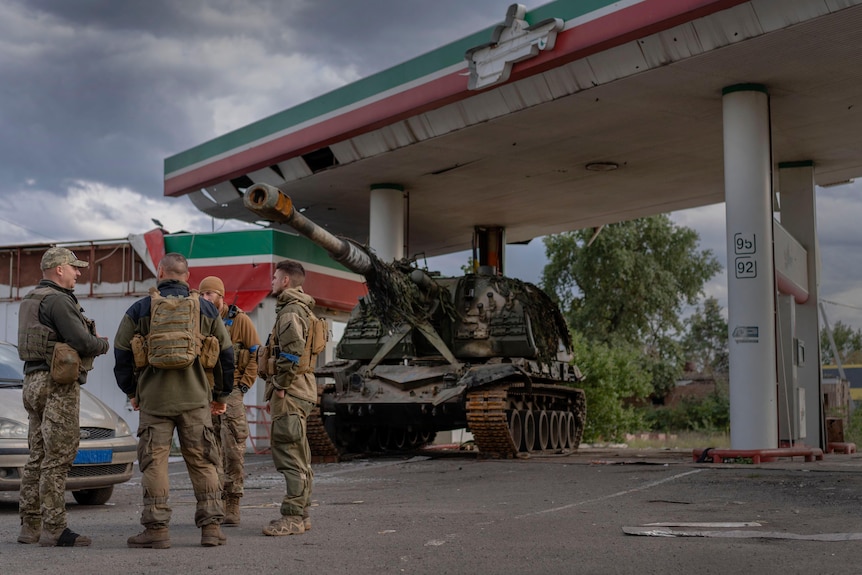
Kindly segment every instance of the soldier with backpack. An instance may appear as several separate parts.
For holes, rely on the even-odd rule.
[[[195,524],[202,529],[201,546],[225,545],[226,539],[220,528],[224,513],[220,484],[213,454],[217,453],[217,442],[212,424],[211,411],[223,411],[233,386],[234,358],[230,337],[215,307],[188,287],[189,272],[187,259],[179,253],[167,253],[158,265],[158,285],[126,311],[115,337],[115,375],[119,387],[129,398],[133,408],[140,411],[138,459],[142,475],[143,503],[141,518],[144,531],[127,539],[129,548],[170,548],[169,525],[172,511],[168,501],[169,492],[168,461],[174,430],[178,434],[181,452],[191,479],[196,501]]]
[[[215,305],[230,335],[234,348],[235,364],[233,392],[227,398],[227,409],[223,415],[213,415],[213,423],[216,434],[216,439],[220,441],[220,456],[221,464],[220,475],[223,475],[223,497],[225,504],[225,517],[222,525],[238,525],[240,521],[240,499],[243,495],[244,479],[244,459],[249,432],[244,402],[244,396],[254,384],[258,375],[257,354],[261,341],[253,323],[246,313],[235,305],[229,305],[224,301],[225,287],[221,279],[215,276],[208,276],[200,282],[199,289],[201,296]]]
[[[259,358],[259,372],[266,380],[265,400],[271,415],[271,450],[275,467],[285,478],[287,489],[280,508],[281,517],[263,527],[263,534],[270,536],[280,536],[301,534],[311,529],[308,508],[311,500],[312,482],[311,455],[307,436],[306,421],[318,398],[316,379],[313,372],[316,357],[326,344],[325,320],[318,320],[312,311],[316,301],[301,289],[306,276],[303,266],[297,262],[285,260],[277,263],[272,282],[272,293],[277,297],[275,325]]]

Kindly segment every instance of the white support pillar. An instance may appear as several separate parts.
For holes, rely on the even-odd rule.
[[[825,422],[821,420],[822,392],[820,374],[820,330],[818,306],[819,296],[819,245],[817,237],[814,173],[814,164],[810,161],[779,163],[778,175],[780,202],[781,224],[805,249],[807,254],[808,298],[803,302],[797,302],[795,343],[798,385],[805,399],[805,443],[812,447],[825,448],[826,439],[823,434]]]
[[[772,215],[770,125],[768,94],[764,86],[753,84],[727,86],[723,91],[724,164],[728,265],[728,309],[731,449],[761,449],[778,447],[776,344],[774,316],[775,296],[772,238]]]
[[[405,253],[405,194],[402,186],[395,184],[375,184],[371,186],[370,207],[370,226],[369,245],[381,260],[388,263],[404,257]]]

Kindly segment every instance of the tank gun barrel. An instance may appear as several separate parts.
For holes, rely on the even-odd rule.
[[[294,208],[291,198],[278,188],[264,183],[258,183],[248,188],[243,199],[245,207],[265,220],[290,225],[298,232],[326,250],[332,258],[355,273],[366,275],[374,269],[370,256],[357,245],[335,236],[310,220]]]

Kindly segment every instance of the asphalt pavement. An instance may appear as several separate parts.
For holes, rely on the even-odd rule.
[[[171,462],[172,548],[164,550],[127,549],[126,538],[140,531],[140,475],[117,487],[109,505],[83,507],[66,497],[70,527],[93,538],[91,548],[46,548],[18,544],[17,493],[0,493],[0,575],[41,573],[82,574],[241,573],[245,575],[296,571],[329,575],[403,573],[428,574],[540,574],[805,573],[854,574],[862,571],[862,472],[862,455],[828,454],[822,461],[782,460],[757,465],[693,463],[690,451],[583,448],[575,453],[504,460],[479,458],[476,453],[395,455],[316,465],[312,530],[304,535],[273,538],[262,535],[261,528],[277,516],[284,486],[268,455],[249,455],[241,526],[224,528],[228,544],[215,548],[200,548],[200,532],[193,524],[195,500],[183,463]]]

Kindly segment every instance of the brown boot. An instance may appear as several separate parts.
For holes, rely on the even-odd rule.
[[[39,542],[40,546],[47,547],[71,547],[90,546],[92,542],[91,538],[72,532],[68,527],[62,530],[53,531],[43,530],[40,537]]]
[[[145,528],[145,530],[137,535],[128,538],[127,543],[128,547],[133,548],[143,548],[166,549],[171,547],[168,527],[162,528]]]
[[[263,528],[263,534],[270,536],[281,536],[302,534],[305,532],[304,523],[302,516],[283,516],[279,519],[273,520],[267,526]]]
[[[304,511],[302,518],[303,519],[303,523],[304,531],[306,532],[310,531],[312,527],[310,518],[307,507]]]
[[[214,523],[202,526],[201,545],[209,547],[222,545],[226,545],[226,537],[222,532],[219,524]]]
[[[222,525],[240,525],[240,497],[237,495],[231,494],[224,497],[225,506],[225,514]]]
[[[21,530],[17,540],[19,543],[26,544],[35,544],[39,542],[41,533],[41,523],[27,522],[22,519],[21,524]]]

